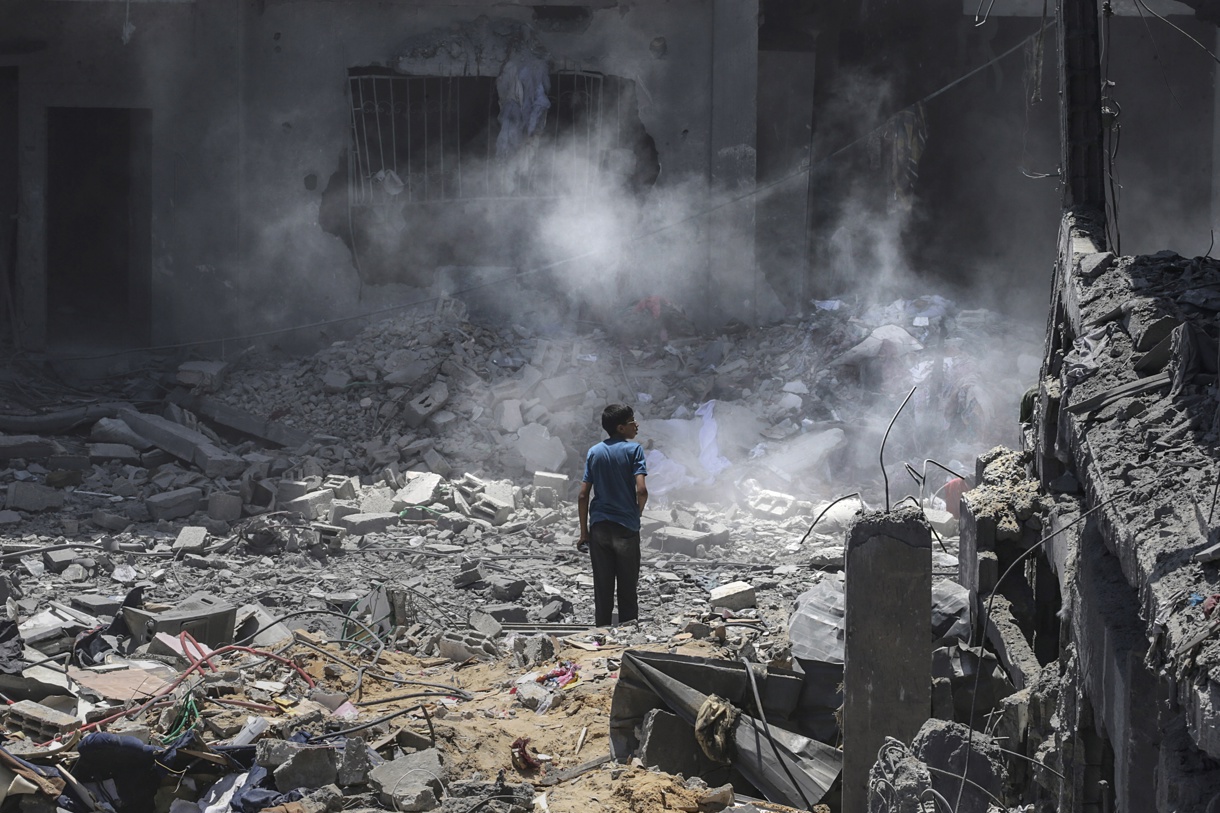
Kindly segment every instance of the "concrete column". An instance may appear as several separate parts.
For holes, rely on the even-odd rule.
[[[931,603],[931,530],[921,511],[908,505],[888,513],[876,512],[863,515],[850,530],[846,553],[844,702],[842,716],[844,751],[842,812],[863,813],[868,810],[868,774],[887,735],[909,743],[930,715],[931,697],[930,611]]]
[[[713,0],[711,102],[709,152],[709,175],[715,203],[721,194],[734,197],[753,191],[756,180],[757,78],[758,74],[758,0]],[[753,197],[746,197],[711,214],[707,219],[709,252],[706,318],[718,309],[724,315],[752,322],[758,306],[759,285],[754,250],[755,204]]]

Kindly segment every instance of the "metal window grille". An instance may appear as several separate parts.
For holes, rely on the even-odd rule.
[[[557,197],[560,193],[582,195],[596,191],[607,151],[620,146],[622,80],[589,72],[565,71],[552,74],[546,126],[535,138],[529,161],[513,163],[496,157],[496,141],[500,127],[494,77],[420,77],[365,73],[348,77],[352,116],[352,144],[349,159],[349,199],[352,206],[369,207],[477,199]],[[561,162],[566,154],[578,158],[570,165]],[[574,166],[579,177],[571,177]]]

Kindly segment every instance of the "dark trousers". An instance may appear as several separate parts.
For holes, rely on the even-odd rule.
[[[595,626],[609,626],[612,620],[616,583],[618,592],[619,624],[638,619],[638,597],[637,590],[641,557],[639,533],[611,521],[602,521],[591,524],[589,546],[594,586]]]

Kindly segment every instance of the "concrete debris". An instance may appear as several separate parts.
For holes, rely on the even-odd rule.
[[[805,321],[713,338],[611,350],[603,336],[533,337],[524,329],[499,332],[443,314],[384,322],[303,360],[186,364],[167,372],[183,386],[161,407],[125,408],[72,434],[12,438],[0,458],[6,536],[0,594],[23,639],[25,663],[67,659],[67,677],[47,662],[0,674],[0,692],[22,706],[4,724],[26,735],[15,747],[84,774],[95,734],[135,732],[174,770],[214,780],[223,745],[255,745],[266,806],[304,813],[375,809],[464,811],[480,803],[490,810],[583,809],[569,777],[589,776],[613,811],[667,808],[646,786],[686,809],[722,810],[741,792],[799,801],[769,749],[760,754],[768,767],[750,783],[699,749],[695,729],[674,706],[651,705],[629,724],[644,766],[607,762],[607,735],[620,736],[609,707],[629,651],[715,661],[709,695],[730,677],[736,703],[751,692],[739,660],[748,660],[764,694],[801,703],[801,733],[778,743],[804,790],[826,791],[838,763],[844,535],[864,500],[843,499],[811,526],[831,500],[855,490],[877,505],[875,460],[857,462],[849,449],[872,430],[848,419],[879,396],[868,382],[870,360],[831,362],[890,323],[860,309],[851,321],[824,311]],[[585,450],[602,436],[596,415],[612,400],[634,404],[648,448],[650,503],[642,521],[641,618],[631,624],[593,630],[589,558],[578,550],[575,500]],[[970,640],[968,608],[944,577],[956,574],[957,523],[933,497],[922,505],[947,550],[933,557],[940,602],[927,645]],[[950,717],[960,716],[967,656],[942,654]],[[907,364],[930,364],[925,332],[902,316]],[[991,428],[979,422],[940,457],[969,459]],[[108,718],[70,746],[71,760],[39,749],[38,744]],[[202,786],[176,810],[203,809],[241,787]],[[994,662],[985,708],[1006,708],[1002,665]],[[766,741],[756,720],[739,739]],[[171,758],[167,749],[188,731],[193,739]]]

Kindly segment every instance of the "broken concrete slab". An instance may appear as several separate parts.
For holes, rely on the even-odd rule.
[[[91,462],[102,463],[114,461],[135,465],[141,465],[141,455],[134,447],[126,444],[112,443],[91,443],[88,447],[88,457]]]
[[[242,501],[240,495],[218,491],[214,491],[208,496],[207,511],[209,517],[215,520],[230,523],[238,521],[241,517],[243,509]]]
[[[102,418],[91,427],[90,438],[93,442],[119,444],[129,446],[139,451],[147,450],[154,445],[150,440],[137,433],[123,420],[116,418]]]
[[[440,475],[432,472],[423,472],[413,477],[393,495],[393,505],[395,510],[399,511],[412,506],[427,506],[437,502],[440,496],[440,488],[444,478]]]
[[[338,526],[345,529],[354,536],[362,536],[367,534],[383,532],[392,526],[398,524],[400,518],[397,513],[387,512],[383,513],[355,513],[334,517],[332,521]]]
[[[540,423],[529,423],[521,428],[518,432],[516,448],[525,460],[527,471],[552,471],[561,467],[567,459],[567,453],[560,439],[552,436],[548,428]]]
[[[65,492],[35,483],[18,481],[9,484],[7,491],[6,506],[9,510],[37,512],[62,508],[65,502]]]
[[[140,413],[130,409],[124,409],[119,416],[138,433],[146,437],[163,450],[182,460],[197,465],[207,477],[237,477],[247,468],[247,464],[239,457],[217,447],[207,436],[159,416]]]
[[[440,750],[429,748],[378,765],[369,772],[369,783],[383,806],[405,813],[431,810],[438,806],[443,787],[449,777]]]
[[[27,459],[43,459],[48,457],[56,451],[56,444],[49,440],[33,435],[0,435],[0,460]]]
[[[220,388],[231,365],[227,362],[216,360],[196,360],[184,362],[179,365],[176,376],[179,383],[189,387],[200,387],[209,391],[213,391]]]
[[[204,552],[207,547],[208,532],[206,528],[194,526],[188,526],[181,529],[172,547],[176,555],[181,556],[187,554],[199,554]]]
[[[276,788],[283,793],[300,789],[313,789],[332,784],[336,781],[338,770],[337,761],[339,756],[333,747],[309,747],[298,750],[273,771]]]

